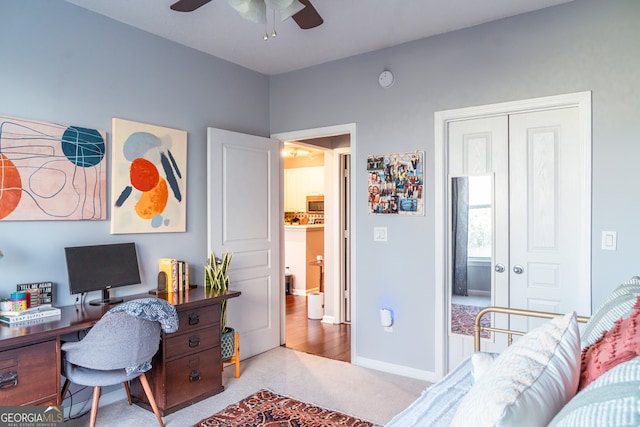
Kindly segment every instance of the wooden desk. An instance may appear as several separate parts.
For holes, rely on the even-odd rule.
[[[45,318],[32,321],[25,326],[0,325],[0,375],[12,372],[17,373],[17,385],[8,384],[0,388],[0,406],[19,405],[61,405],[60,389],[61,363],[60,336],[91,328],[112,306],[91,306],[86,304],[61,307],[61,316],[53,320]],[[180,329],[174,334],[164,334],[160,350],[152,362],[154,366],[150,374],[154,378],[160,378],[157,372],[167,372],[165,363],[170,361],[167,357],[176,360],[177,356],[166,348],[173,337],[186,337],[190,331],[209,326],[217,321],[218,328],[208,328],[212,333],[207,344],[208,356],[218,358],[217,369],[219,377],[207,380],[207,386],[213,389],[202,392],[199,388],[196,394],[188,395],[173,406],[164,406],[160,412],[168,413],[178,409],[177,404],[186,405],[195,402],[198,397],[204,398],[222,391],[220,367],[219,325],[220,301],[239,296],[241,292],[231,291],[222,295],[198,287],[187,294],[175,295],[171,298],[160,296],[175,304],[180,320]],[[165,383],[153,380],[154,396],[164,396]],[[201,313],[202,322],[190,325],[190,313]],[[138,294],[124,297],[125,301],[140,298],[153,297],[147,294]],[[180,349],[184,358],[191,353]],[[196,346],[196,351],[204,348]],[[191,324],[195,321],[192,315]]]

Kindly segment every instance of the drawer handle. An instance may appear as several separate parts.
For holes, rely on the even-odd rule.
[[[191,336],[193,337],[189,337],[189,347],[194,348],[192,347],[196,347],[200,345],[200,337],[198,336]]]
[[[11,371],[6,373],[0,374],[0,389],[2,390],[12,388],[18,385],[18,373],[15,371]]]
[[[200,372],[198,370],[194,370],[190,372],[189,379],[190,382],[196,382],[200,380],[201,378]]]
[[[197,325],[199,322],[199,314],[196,312],[189,314],[188,324],[191,325]]]

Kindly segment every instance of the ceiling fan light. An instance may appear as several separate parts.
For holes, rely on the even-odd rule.
[[[253,22],[258,23],[266,23],[266,5],[264,0],[227,0],[230,6],[234,8],[242,17]]]
[[[283,21],[289,18],[305,8],[305,5],[297,0],[264,0],[267,6],[279,12],[281,21]]]

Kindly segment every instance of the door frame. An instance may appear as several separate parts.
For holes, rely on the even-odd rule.
[[[337,298],[339,297],[339,303],[338,318],[335,323],[351,323],[352,282],[350,280],[352,268],[351,259],[351,218],[352,194],[351,187],[347,190],[344,189],[343,182],[346,177],[351,185],[352,174],[351,163],[352,156],[351,147],[334,149],[334,176],[338,171],[338,178],[335,184],[336,191],[334,193],[334,206],[339,206],[344,207],[347,211],[347,216],[342,217],[342,209],[337,212],[339,220],[339,237],[335,243],[334,248],[334,252],[340,260],[349,260],[340,264],[340,268],[336,273],[336,280],[340,287]],[[343,158],[349,156],[348,170],[343,168]],[[345,302],[347,296],[347,288],[348,290],[348,306]]]
[[[352,123],[271,134],[271,138],[280,140],[281,144],[285,141],[310,139],[348,134],[350,135],[350,163],[351,171],[355,170],[356,146],[356,123]],[[339,244],[342,239],[336,239],[339,223],[339,212],[335,208],[331,218],[336,229],[328,229],[325,224],[325,242],[332,242],[331,251],[325,250],[325,264],[336,265],[340,253]],[[351,258],[351,310],[352,326],[356,318],[356,244],[353,238],[349,238]],[[285,344],[286,332],[286,307],[283,281],[281,293],[281,344]],[[343,319],[341,305],[342,291],[333,293],[333,308],[339,310],[337,319]],[[356,235],[355,224],[355,206],[352,198],[350,209],[350,219],[351,224],[350,237]],[[355,358],[357,353],[356,348],[356,329],[351,327],[351,363]],[[337,181],[333,175],[331,179],[332,185],[331,191],[333,204],[337,202]],[[340,284],[340,269],[333,267],[331,279],[334,284]],[[351,194],[355,194],[357,186],[355,173],[350,176],[350,186]],[[283,206],[284,200],[283,180],[281,176],[281,187],[280,216],[284,216]],[[281,245],[281,276],[284,277],[284,245]],[[281,223],[281,241],[284,242],[284,223]],[[344,151],[341,149],[332,150],[334,158],[338,155],[337,151]],[[333,161],[332,167],[336,166]],[[283,176],[282,166],[281,175]]]
[[[592,172],[591,139],[591,91],[580,92],[463,108],[434,112],[434,159],[435,237],[434,241],[435,247],[435,337],[436,349],[439,344],[443,350],[435,354],[435,373],[437,378],[442,378],[449,369],[447,365],[448,355],[448,334],[446,330],[447,320],[447,268],[448,262],[446,233],[447,223],[447,187],[448,161],[446,147],[448,136],[447,128],[450,122],[495,116],[571,107],[578,107],[580,119],[580,137],[586,148],[583,161],[588,171]],[[587,241],[591,243],[591,179],[586,179],[584,191],[587,195],[583,211],[585,223],[589,226],[584,231],[587,236]],[[591,265],[591,248],[587,249],[583,262],[587,265]],[[589,268],[588,278],[591,283],[591,272]]]

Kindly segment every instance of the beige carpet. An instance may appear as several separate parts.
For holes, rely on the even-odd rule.
[[[227,368],[223,375],[224,392],[164,417],[166,427],[185,427],[190,426],[259,390],[266,388],[275,392],[383,425],[418,397],[428,382],[381,372],[280,347],[241,362],[241,379],[233,378],[233,367]],[[134,405],[129,407],[125,400],[99,408],[97,427],[144,427],[158,425],[153,413]],[[81,418],[65,422],[65,427],[87,426],[88,414]]]

